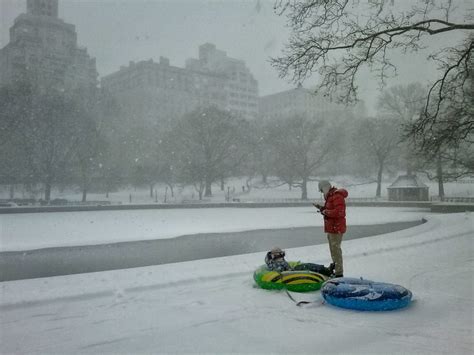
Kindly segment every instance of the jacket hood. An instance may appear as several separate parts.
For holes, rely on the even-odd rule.
[[[348,194],[348,191],[346,189],[340,188],[342,189],[337,189],[333,187],[330,192],[331,193],[332,191],[332,193],[341,195],[345,198],[347,198]]]

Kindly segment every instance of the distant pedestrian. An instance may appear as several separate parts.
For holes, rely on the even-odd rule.
[[[319,181],[319,191],[324,194],[325,203],[324,206],[317,204],[313,204],[324,217],[324,230],[327,235],[332,261],[330,268],[332,272],[332,277],[343,277],[343,259],[341,246],[343,234],[346,232],[346,206],[345,199],[349,195],[346,189],[338,189],[332,186],[328,180]]]

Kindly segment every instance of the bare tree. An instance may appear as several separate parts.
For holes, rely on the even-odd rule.
[[[422,85],[418,83],[413,83],[406,85],[396,85],[384,90],[378,98],[378,114],[383,117],[394,121],[400,128],[411,125],[418,116],[423,107],[425,98],[425,91]],[[404,137],[401,131],[397,133],[397,138],[401,147],[403,158],[405,160],[407,175],[411,175],[415,167],[415,162],[414,145],[413,137],[409,136],[402,142]]]
[[[32,175],[31,164],[28,154],[28,148],[25,144],[24,131],[21,126],[23,121],[31,115],[32,99],[32,86],[27,83],[19,82],[18,83],[0,88],[0,179],[1,183],[10,185],[10,198],[14,198],[16,184],[24,183],[28,183]]]
[[[259,174],[262,178],[262,183],[266,186],[268,177],[271,173],[273,168],[272,155],[272,145],[270,141],[268,132],[273,124],[273,122],[266,122],[262,120],[257,120],[249,123],[250,125],[247,136],[246,143],[249,152],[248,157],[244,163],[243,169],[248,177],[253,177]]]
[[[438,183],[439,198],[444,199],[444,182],[457,179],[460,177],[474,173],[474,79],[473,74],[474,60],[470,52],[459,62],[456,55],[440,61],[446,70],[446,77],[437,83],[444,88],[437,99],[429,103],[428,109],[422,110],[418,119],[407,127],[407,136],[415,141],[415,153],[422,157],[424,171],[430,179],[436,179]],[[474,36],[471,36],[471,50]]]
[[[79,182],[82,192],[82,202],[87,201],[87,193],[90,188],[93,177],[97,175],[96,171],[99,167],[101,163],[100,158],[101,153],[104,149],[105,144],[96,126],[94,119],[86,113],[79,118],[82,122],[77,133],[78,138],[74,156],[74,160],[76,163],[77,173],[79,176]]]
[[[30,147],[30,156],[36,169],[37,178],[45,184],[45,200],[50,202],[51,188],[71,165],[78,153],[85,145],[90,144],[89,139],[83,139],[89,133],[94,124],[78,103],[61,93],[50,92],[44,95],[40,95],[36,97],[32,118],[24,123],[23,127],[27,146]]]
[[[275,8],[280,15],[285,14],[292,29],[291,37],[281,57],[272,59],[272,63],[279,70],[281,77],[289,77],[296,83],[317,73],[321,76],[318,88],[342,101],[351,102],[357,99],[357,89],[356,78],[362,67],[367,66],[379,76],[380,82],[384,85],[389,77],[395,75],[397,69],[391,59],[391,52],[396,51],[410,55],[424,47],[426,38],[448,33],[458,33],[462,36],[474,30],[473,14],[472,9],[461,8],[451,0],[413,0],[409,4],[394,0],[311,0],[303,1],[277,0]],[[426,59],[439,62],[439,74],[426,91],[423,116],[413,130],[412,134],[422,135],[431,128],[436,128],[437,118],[444,101],[455,96],[459,102],[468,99],[469,93],[464,84],[471,75],[469,64],[471,60],[473,45],[473,36],[469,36],[460,43],[450,43],[432,54]],[[452,129],[448,138],[464,134],[472,134],[472,115],[466,120],[462,120]]]
[[[7,141],[11,153],[13,148],[17,149],[15,153],[15,159],[9,159],[5,170],[18,174],[23,182],[32,183],[42,182],[44,186],[45,201],[50,201],[52,185],[58,182],[65,182],[65,178],[71,178],[70,173],[76,157],[80,150],[84,150],[85,145],[91,144],[90,140],[85,138],[91,132],[95,131],[92,119],[81,102],[72,95],[52,89],[47,92],[40,90],[30,82],[26,81],[11,89],[18,94],[8,97],[9,88],[3,88],[1,96],[6,95],[7,101],[1,100],[0,115],[2,117],[1,134],[9,137]],[[14,166],[23,167],[21,171]],[[19,87],[20,92],[16,91]]]
[[[130,170],[127,158],[130,151],[129,138],[129,133],[130,127],[125,120],[124,113],[121,111],[119,102],[108,92],[103,89],[96,91],[96,99],[94,107],[94,115],[96,119],[100,140],[100,151],[97,160],[98,165],[95,173],[101,182],[100,187],[105,193],[108,199],[109,193],[126,180],[125,175]]]
[[[425,98],[425,90],[419,82],[406,85],[396,85],[384,90],[378,98],[378,111],[385,116],[398,120],[401,124],[409,122],[418,117],[420,110],[423,106]]]
[[[174,188],[177,181],[177,166],[176,161],[178,154],[179,147],[176,146],[172,136],[170,136],[168,131],[164,131],[160,136],[157,147],[158,171],[158,177],[160,181],[165,183],[169,188],[171,193],[171,197],[174,197]]]
[[[421,138],[427,143],[425,147],[420,149],[423,144],[418,142],[416,153],[421,156],[420,162],[422,163],[417,169],[424,173],[431,180],[436,180],[438,184],[438,194],[441,200],[445,198],[444,185],[445,181],[452,181],[467,175],[471,175],[474,171],[474,144],[465,140],[454,139],[454,134],[448,141],[442,137],[438,138],[442,133],[447,131],[444,129],[438,131],[430,130]],[[443,112],[443,116],[440,115],[437,120],[439,126],[443,122],[447,129],[451,128],[450,121],[455,125],[460,120]],[[429,145],[430,150],[426,150]]]
[[[243,126],[246,126],[246,121],[237,118],[230,113],[214,107],[206,107],[197,109],[183,117],[178,123],[171,134],[176,145],[177,157],[177,164],[182,182],[194,185],[201,198],[203,193],[207,197],[212,196],[212,184],[226,174],[226,170],[230,164],[237,166],[242,162],[243,156],[238,147],[242,139]]]
[[[273,159],[276,175],[284,182],[292,187],[296,187],[301,189],[301,199],[306,200],[308,197],[307,185],[316,172],[327,160],[330,154],[337,150],[337,136],[334,131],[328,128],[321,120],[311,119],[304,115],[300,115],[281,120],[269,131],[270,137],[270,141],[276,154]]]
[[[126,154],[128,163],[131,168],[131,175],[133,183],[138,186],[148,186],[150,198],[153,198],[154,188],[159,179],[159,172],[160,168],[159,163],[159,153],[157,148],[159,144],[159,132],[156,126],[146,125],[139,121],[136,125],[130,126],[127,136],[127,150]]]
[[[474,59],[472,55],[473,42],[474,36],[471,36],[465,43],[471,47],[467,53],[461,48],[452,49],[449,57],[445,59],[439,59],[441,67],[445,70],[445,77],[437,81],[436,85],[431,89],[439,87],[437,97],[428,103],[428,108],[422,111],[418,120],[408,127],[408,134],[415,138],[417,145],[417,150],[429,157],[433,157],[433,153],[440,151],[440,147],[462,148],[474,144]],[[472,160],[458,160],[457,164],[464,165],[468,172],[472,170]],[[459,155],[451,155],[451,158],[459,159]]]
[[[377,182],[376,197],[381,197],[381,187],[383,174],[387,164],[399,151],[397,148],[400,141],[401,134],[400,129],[401,125],[396,121],[388,119],[370,118],[361,121],[357,131],[353,138],[359,148],[358,151],[363,155],[369,157],[374,160],[377,172]]]

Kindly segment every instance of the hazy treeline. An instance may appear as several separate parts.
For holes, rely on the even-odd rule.
[[[422,170],[440,178],[444,180],[453,169],[439,159],[423,160],[413,154],[410,140],[404,136],[404,124],[420,110],[423,98],[416,99],[416,93],[421,91],[418,84],[392,88],[380,95],[378,117],[358,117],[349,109],[344,113],[326,113],[312,117],[301,114],[282,119],[249,121],[215,107],[201,107],[181,117],[171,117],[173,125],[165,131],[158,122],[154,125],[133,121],[124,115],[121,104],[108,95],[99,91],[93,95],[74,92],[38,89],[27,82],[0,88],[0,183],[12,186],[22,184],[31,189],[40,187],[46,201],[50,200],[52,186],[81,188],[84,202],[89,191],[108,193],[124,185],[149,186],[151,195],[156,183],[166,183],[172,193],[175,186],[194,186],[200,198],[211,195],[216,182],[223,190],[226,179],[233,177],[261,177],[262,183],[267,183],[267,176],[278,177],[278,183],[301,189],[301,198],[307,199],[307,183],[317,176],[351,175],[362,176],[379,183],[376,195],[380,197],[380,186],[383,174],[405,170],[409,173]],[[458,149],[457,155],[469,153]],[[455,172],[463,171],[456,166]]]

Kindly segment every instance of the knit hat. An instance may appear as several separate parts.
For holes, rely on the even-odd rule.
[[[319,191],[323,191],[324,188],[330,188],[331,186],[330,182],[326,180],[321,180],[318,185]]]
[[[271,249],[270,254],[273,258],[280,258],[285,256],[285,252],[280,248],[279,247],[275,247]]]

